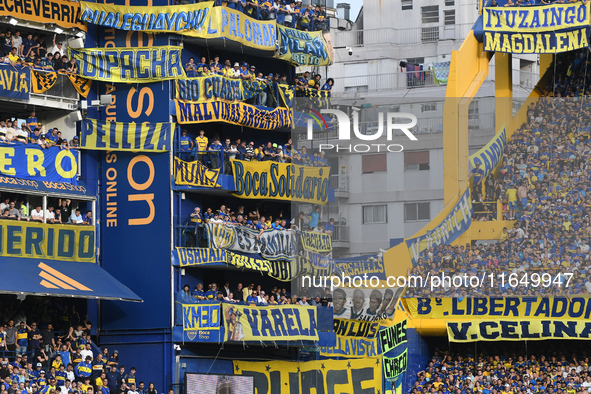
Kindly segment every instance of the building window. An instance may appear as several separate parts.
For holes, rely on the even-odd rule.
[[[372,154],[370,155],[362,155],[362,173],[370,173],[383,171],[387,171],[387,154]]]
[[[455,10],[453,9],[451,10],[444,10],[444,25],[455,25]]]
[[[419,57],[415,58],[407,58],[406,63],[408,63],[418,65],[425,63],[425,61],[424,57]]]
[[[433,26],[435,27],[423,27],[421,30],[421,39],[423,43],[433,42],[437,42],[439,39],[439,32],[440,28],[437,26]]]
[[[421,112],[432,112],[437,111],[437,104],[435,103],[429,103],[427,104],[421,104]]]
[[[439,7],[440,6],[437,5],[433,6],[427,6],[421,7],[421,12],[422,22],[423,24],[430,23],[439,23]]]
[[[363,224],[387,223],[387,205],[369,205],[367,206],[363,206]]]
[[[455,4],[455,0],[445,0],[445,3],[444,1],[445,6],[454,6]]]
[[[420,203],[408,203],[404,204],[405,216],[405,222],[426,221],[430,220],[430,202],[422,202]]]
[[[430,169],[429,160],[429,151],[416,151],[412,152],[406,151],[404,153],[404,167],[405,171],[410,171],[417,170],[421,171]]]
[[[413,8],[413,0],[401,0],[401,5],[402,10],[412,10]]]

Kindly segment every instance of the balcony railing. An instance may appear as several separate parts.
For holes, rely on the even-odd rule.
[[[35,93],[31,93],[31,97],[45,97],[53,99],[53,100],[62,98],[65,99],[78,100],[79,98],[78,93],[67,76],[63,74],[58,73],[56,82],[50,89],[41,94]],[[45,71],[40,70],[36,70],[37,72],[44,73]]]
[[[335,191],[340,192],[348,192],[349,190],[349,183],[348,176],[344,175],[340,175],[336,174],[338,175],[331,175],[330,178],[330,187],[334,189]]]
[[[404,90],[414,88],[420,88],[440,86],[445,86],[445,83],[439,81],[433,76],[433,72],[429,70],[419,71],[410,71],[400,72],[398,70],[387,74],[376,74],[360,76],[338,77],[333,78],[335,83],[331,92],[334,96],[368,92],[380,92],[396,90]]]
[[[335,242],[349,242],[349,227],[346,225],[335,225],[335,229],[332,235],[332,241]]]
[[[333,38],[335,48],[348,46],[355,47],[368,46],[385,44],[390,45],[400,45],[433,43],[441,40],[463,40],[471,29],[474,24],[456,24],[452,25],[431,26],[405,29],[386,28],[361,30],[341,31],[336,32]]]

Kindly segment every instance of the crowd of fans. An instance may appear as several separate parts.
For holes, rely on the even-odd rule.
[[[576,348],[563,343],[551,345],[544,340],[544,345],[534,354],[516,351],[514,344],[507,346],[508,350],[503,351],[497,343],[494,349],[473,354],[475,344],[469,344],[471,348],[456,352],[444,351],[435,351],[434,355],[423,370],[417,373],[414,385],[409,391],[413,394],[425,394],[429,393],[440,394],[513,394],[520,393],[524,394],[545,393],[566,394],[587,393],[591,388],[591,373],[588,352]]]
[[[52,45],[48,47],[44,36],[34,33],[30,33],[24,38],[19,30],[14,31],[7,29],[4,33],[0,33],[0,41],[2,52],[2,56],[0,56],[0,64],[6,64],[28,66],[37,70],[78,72],[76,61],[67,57],[65,49],[62,43],[56,40],[57,36],[55,33],[52,40]]]
[[[37,222],[41,223],[58,224],[93,225],[92,211],[88,211],[83,215],[79,207],[74,208],[70,199],[58,199],[49,203],[46,210],[42,210],[42,204],[39,202],[32,203],[28,201],[26,197],[20,198],[13,196],[2,196],[2,202],[0,202],[0,219]]]
[[[280,209],[275,217],[271,212],[260,212],[258,208],[251,211],[245,211],[244,206],[239,206],[237,211],[233,211],[228,207],[221,205],[219,210],[213,210],[210,206],[202,212],[200,207],[195,207],[193,212],[189,216],[188,226],[189,232],[195,235],[195,240],[191,237],[183,242],[184,246],[194,246],[207,247],[207,233],[204,228],[206,223],[221,224],[232,226],[243,226],[259,232],[259,237],[265,230],[291,230],[308,231],[331,234],[335,231],[335,219],[330,217],[328,221],[322,221],[322,210],[320,206],[315,206],[313,211],[307,214],[303,212],[299,212],[297,217],[291,219]]]
[[[68,142],[67,138],[63,138],[61,132],[58,128],[51,128],[46,132],[44,129],[44,125],[40,123],[36,117],[36,113],[32,111],[29,117],[19,125],[17,119],[9,118],[4,121],[0,121],[0,144],[11,144],[15,143],[36,145],[43,149],[56,147],[61,149],[80,148],[79,136],[74,136],[72,140]]]
[[[299,151],[294,148],[290,137],[284,145],[279,145],[275,142],[260,143],[256,144],[252,141],[243,140],[239,138],[234,141],[227,137],[222,145],[219,137],[215,136],[210,144],[209,139],[201,129],[197,138],[188,137],[186,130],[182,130],[179,140],[180,148],[177,154],[182,161],[193,161],[197,160],[209,168],[214,169],[223,168],[223,174],[233,174],[230,159],[235,159],[249,161],[271,161],[281,163],[291,163],[305,166],[322,167],[330,166],[323,151],[308,152],[306,147],[302,146]]]

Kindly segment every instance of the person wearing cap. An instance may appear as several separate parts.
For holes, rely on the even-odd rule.
[[[48,380],[45,375],[46,374],[45,370],[40,370],[39,373],[40,375],[38,379],[37,377],[36,383],[40,390],[46,387],[48,383]]]
[[[238,79],[241,77],[242,71],[238,62],[235,62],[233,66],[233,71],[230,77],[234,79]],[[228,74],[230,74],[229,71]]]
[[[72,140],[70,142],[70,146],[74,148],[76,148],[80,147],[80,143],[79,138],[78,136],[74,136]]]
[[[92,357],[90,356],[86,356],[83,360],[83,361],[78,364],[75,369],[76,376],[79,378],[83,378],[90,377],[92,373],[92,367],[91,363],[92,361]]]
[[[52,43],[53,45],[48,51],[48,53],[52,53],[55,57],[56,52],[60,54],[60,57],[64,55],[64,51],[62,47],[62,43],[60,42],[56,42],[56,40],[57,34],[54,34]]]
[[[240,72],[240,78],[243,80],[251,81],[250,80],[254,77],[248,69],[248,63],[243,63]]]

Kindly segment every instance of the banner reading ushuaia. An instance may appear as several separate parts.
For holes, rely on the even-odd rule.
[[[483,17],[484,51],[512,53],[559,53],[588,47],[591,3],[583,2],[554,4],[526,7],[484,7]]]
[[[0,0],[0,16],[6,16],[39,23],[54,23],[63,28],[77,28],[86,31],[86,25],[80,19],[81,11],[79,2],[64,0],[37,0],[33,1],[11,0]]]
[[[87,79],[109,82],[132,83],[146,83],[171,79],[186,78],[185,70],[182,66],[181,57],[182,47],[168,46],[140,48],[80,49],[68,48],[70,58],[75,60],[81,76]]]
[[[278,49],[276,53],[276,57],[289,62],[297,66],[327,66],[331,64],[332,60],[328,45],[321,30],[313,32],[303,31],[278,25]]]
[[[312,167],[268,161],[250,161],[231,160],[234,171],[235,194],[241,198],[250,199],[272,199],[305,202],[324,205],[328,202],[328,183],[330,172],[330,167]]]
[[[436,246],[440,244],[448,245],[470,228],[473,211],[468,188],[458,200],[449,214],[435,227],[425,234],[415,238],[408,239],[405,241],[409,250],[413,265],[416,265],[422,252],[428,249],[432,246]]]
[[[174,123],[157,123],[153,124],[147,123],[129,123],[102,121],[94,119],[86,119],[82,122],[81,143],[81,148],[115,151],[169,151],[171,147]]]
[[[0,168],[0,174],[13,177],[41,182],[45,181],[69,183],[77,185],[78,163],[73,150],[67,150],[54,147],[43,149],[35,145],[26,145],[19,143],[11,143],[0,146],[0,156],[4,160],[0,160],[3,164]]]

